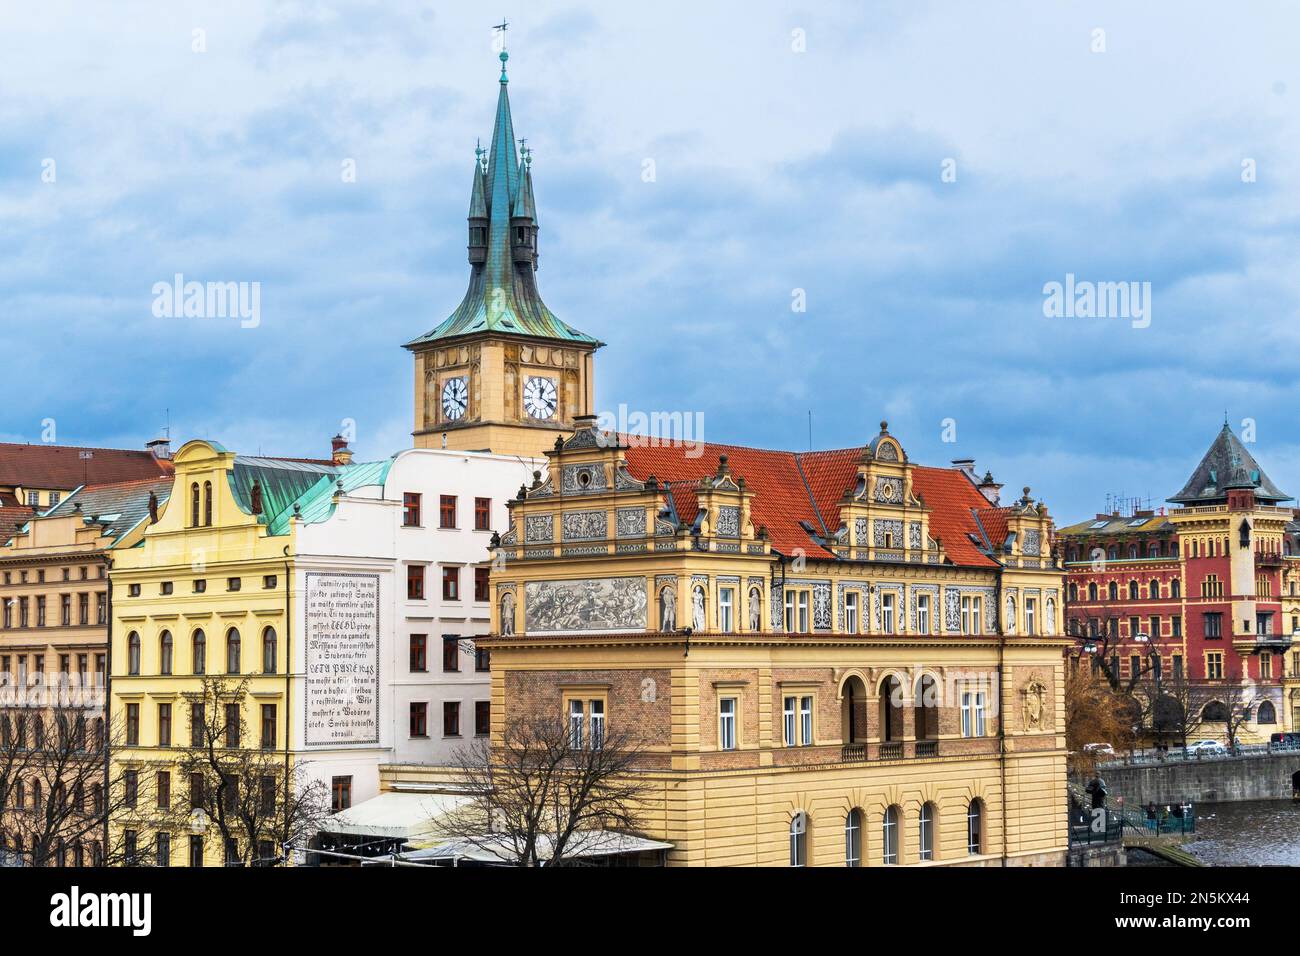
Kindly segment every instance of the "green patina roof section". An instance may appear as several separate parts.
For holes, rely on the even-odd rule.
[[[503,71],[486,178],[476,172],[471,202],[471,219],[481,209],[480,182],[486,197],[489,224],[486,263],[473,266],[466,295],[454,313],[429,333],[406,344],[407,349],[450,338],[485,333],[534,337],[599,346],[603,343],[560,320],[543,302],[536,286],[535,271],[530,265],[516,267],[512,255],[510,227],[512,215],[519,211],[537,223],[530,171],[520,160],[516,145],[508,93],[508,80]]]
[[[335,496],[341,489],[343,493],[350,493],[360,488],[384,485],[394,459],[382,461],[347,465],[337,469],[335,474],[322,477],[309,489],[268,521],[268,535],[282,535],[288,533],[296,503],[301,520],[309,524],[321,523],[330,519],[335,511]]]
[[[269,527],[282,512],[291,512],[293,503],[323,479],[338,474],[339,468],[329,464],[241,456],[236,458],[234,467],[229,476],[230,486],[238,505],[247,513],[252,514],[252,490],[255,482],[260,485],[262,501],[262,513]]]

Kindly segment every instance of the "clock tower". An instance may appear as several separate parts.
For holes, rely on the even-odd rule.
[[[594,413],[593,358],[602,343],[561,321],[544,304],[537,289],[539,227],[532,182],[532,157],[523,140],[517,150],[508,95],[507,53],[503,51],[498,104],[490,148],[476,150],[468,224],[469,289],[459,307],[435,329],[406,345],[415,361],[415,447],[480,451],[538,457],[553,447],[557,436],[571,436],[576,418]]]

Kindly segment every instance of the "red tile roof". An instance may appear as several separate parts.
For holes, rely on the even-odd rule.
[[[19,507],[0,506],[0,547],[16,533],[18,529],[34,516],[35,512],[32,508],[17,506]]]
[[[672,484],[672,495],[682,522],[690,524],[698,510],[693,487],[701,478],[717,474],[719,457],[726,454],[732,477],[743,478],[755,494],[752,516],[755,526],[766,526],[774,549],[788,556],[800,551],[811,555],[832,556],[800,524],[805,521],[820,534],[833,535],[840,526],[840,501],[856,485],[858,464],[865,452],[862,448],[796,453],[708,443],[646,445],[643,439],[634,439],[626,453],[630,473],[641,481],[651,476]],[[960,565],[989,566],[996,564],[967,537],[972,533],[981,538],[973,511],[988,509],[988,502],[964,473],[955,470],[917,466],[913,472],[915,489],[930,509],[930,534],[941,540],[949,559]]]
[[[149,451],[89,448],[48,444],[20,444],[0,443],[0,486],[70,491],[84,484],[96,484],[158,477],[173,474],[172,462],[158,459]],[[92,457],[86,461],[81,459],[81,452],[90,452]]]

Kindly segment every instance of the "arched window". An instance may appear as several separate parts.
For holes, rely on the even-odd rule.
[[[1107,550],[1107,556],[1109,560],[1118,560],[1119,554],[1118,546],[1112,545]]]
[[[138,632],[131,632],[128,637],[128,674],[131,676],[138,676],[141,671],[141,641]]]
[[[1108,586],[1108,599],[1113,602],[1118,600],[1118,583],[1111,581]]]
[[[809,823],[809,818],[806,812],[800,811],[792,817],[789,830],[790,844],[790,866],[795,867],[805,867],[807,863],[807,843]]]
[[[263,630],[262,640],[263,674],[275,674],[277,669],[277,634],[273,627],[268,627]]]
[[[205,482],[204,487],[204,526],[211,527],[213,523],[213,490],[211,482]]]
[[[1160,542],[1153,542],[1149,545],[1148,552],[1148,556],[1151,558],[1157,558],[1161,556],[1162,547]]]
[[[192,639],[192,645],[193,675],[206,675],[206,636],[203,630],[199,629],[194,632]]]
[[[1257,714],[1257,723],[1272,725],[1276,723],[1276,711],[1272,702],[1268,701],[1263,701],[1259,706]]]
[[[974,799],[969,803],[967,815],[967,842],[969,855],[979,855],[983,853],[983,805],[979,799]]]
[[[1134,580],[1130,580],[1128,589],[1130,601],[1136,601],[1140,598],[1138,581]]]
[[[198,527],[201,525],[200,496],[200,491],[198,483],[196,482],[191,485],[191,527]]]
[[[1170,581],[1170,598],[1180,598],[1181,594],[1181,587],[1179,579],[1175,578]]]
[[[1078,589],[1077,584],[1071,583],[1068,588],[1068,600],[1073,603],[1078,601]]]
[[[233,628],[227,632],[226,649],[226,673],[234,675],[241,674],[241,638],[238,630]]]
[[[1129,559],[1137,559],[1139,556],[1139,547],[1135,542],[1129,546]]]
[[[938,708],[939,698],[935,679],[929,675],[923,675],[917,683],[914,710],[915,737],[919,741],[937,741],[939,729],[938,724]]]
[[[1149,599],[1154,600],[1158,600],[1160,597],[1160,585],[1158,581],[1153,579],[1149,582],[1148,593]]]
[[[1212,701],[1203,707],[1202,716],[1202,722],[1221,722],[1228,720],[1228,711],[1226,706],[1220,701]]]
[[[845,826],[845,855],[847,867],[860,867],[862,859],[861,847],[862,831],[862,813],[860,809],[855,808],[850,810],[846,817]]]
[[[1096,602],[1099,598],[1098,587],[1095,582],[1088,585],[1088,598],[1090,602]]]
[[[164,630],[160,636],[159,657],[159,673],[164,676],[171,676],[173,669],[173,638],[169,631]]]
[[[921,806],[919,822],[919,858],[923,861],[932,861],[935,857],[935,819],[937,815],[937,809],[933,803],[927,802]]]
[[[1169,546],[1169,553],[1170,557],[1175,558],[1179,557],[1179,553],[1180,549],[1178,541],[1172,541]]]
[[[897,806],[890,806],[885,812],[882,825],[882,864],[887,865],[897,865],[899,861],[899,830],[900,816]]]
[[[883,742],[894,742],[902,739],[902,719],[901,686],[894,676],[890,675],[881,683],[879,693],[881,738]]]

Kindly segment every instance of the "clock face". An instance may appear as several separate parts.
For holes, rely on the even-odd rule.
[[[557,392],[555,384],[552,379],[541,377],[529,377],[525,383],[523,395],[525,411],[533,418],[539,420],[548,420],[554,417],[557,409]]]
[[[467,379],[463,377],[457,377],[447,381],[444,385],[441,396],[441,405],[445,418],[450,421],[459,421],[465,414],[468,407],[468,394]]]

